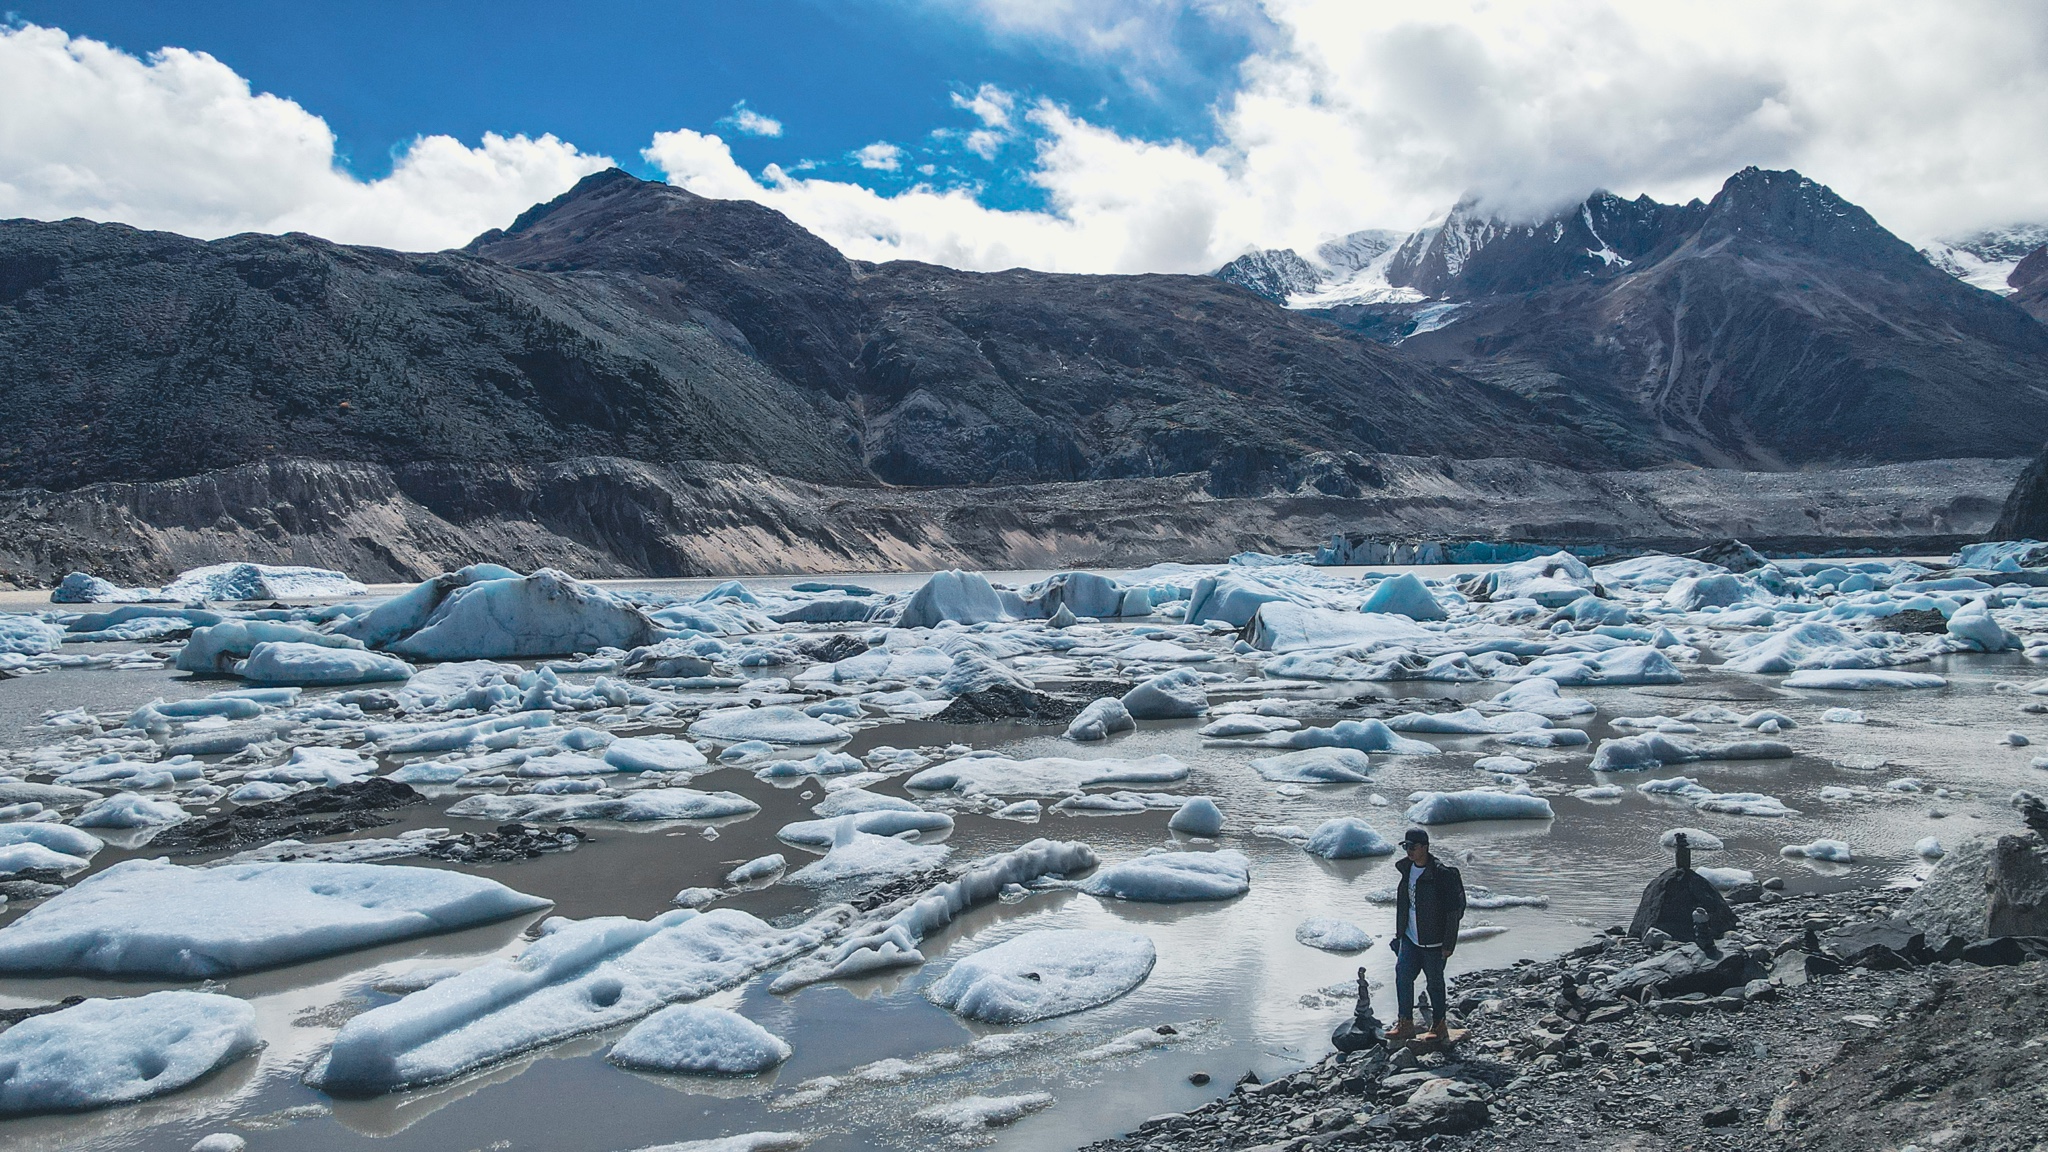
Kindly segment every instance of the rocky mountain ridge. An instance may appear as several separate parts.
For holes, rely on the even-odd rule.
[[[1887,459],[1924,458],[1938,452],[2025,455],[2048,417],[2048,328],[2029,314],[2026,290],[2003,300],[1940,271],[1861,209],[1798,173],[1747,169],[1730,178],[1712,201],[1672,205],[1599,193],[1542,222],[1508,225],[1468,203],[1401,243],[1384,269],[1388,284],[1420,293],[1418,300],[1328,304],[1329,293],[1291,298],[1290,304],[1531,399],[1640,467],[1671,457],[1720,467],[1785,468],[1868,454]]]

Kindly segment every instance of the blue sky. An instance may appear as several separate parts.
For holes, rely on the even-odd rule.
[[[1419,228],[1464,195],[1505,220],[1536,220],[1599,188],[1669,201],[1709,195],[1744,165],[1796,169],[1828,184],[1914,243],[2048,216],[2048,6],[1997,0],[1660,0],[736,0],[729,2],[266,3],[15,0],[0,28],[0,219],[84,217],[211,238],[243,231],[305,231],[340,241],[422,251],[458,246],[611,161],[702,195],[763,202],[860,260],[911,258],[966,268],[1092,272],[1206,272],[1256,246],[1302,249],[1361,228]]]
[[[1213,143],[1212,104],[1235,84],[1237,63],[1253,48],[1258,21],[1185,12],[1157,24],[1171,45],[1155,66],[1085,56],[1054,40],[1001,33],[962,8],[913,0],[744,0],[740,2],[495,2],[313,4],[219,0],[207,3],[25,1],[10,6],[12,18],[104,41],[140,57],[169,45],[206,52],[244,76],[257,91],[285,96],[326,121],[338,137],[338,162],[365,180],[389,175],[396,155],[417,136],[440,133],[473,142],[486,132],[554,135],[649,178],[661,174],[638,154],[655,132],[682,127],[721,133],[740,163],[755,172],[770,163],[891,191],[917,180],[977,187],[980,202],[999,208],[1041,207],[1045,192],[1026,179],[1033,149],[1028,135],[1007,141],[992,161],[967,152],[959,141],[978,121],[952,99],[992,84],[1026,98],[1049,97],[1131,137]],[[848,155],[878,140],[910,150],[893,171],[863,168]],[[729,117],[740,102],[782,125],[778,138],[735,131]]]

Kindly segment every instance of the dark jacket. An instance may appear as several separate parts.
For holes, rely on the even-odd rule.
[[[1428,865],[1419,868],[1404,857],[1394,863],[1401,876],[1396,902],[1396,934],[1398,939],[1407,939],[1411,883],[1417,885],[1416,901],[1417,909],[1416,937],[1422,946],[1433,947],[1449,943],[1455,946],[1459,925],[1466,908],[1466,898],[1459,870],[1433,857]]]

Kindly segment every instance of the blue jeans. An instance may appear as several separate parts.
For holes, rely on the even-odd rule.
[[[1397,1022],[1411,1019],[1415,1000],[1415,983],[1418,972],[1426,974],[1432,1022],[1441,1021],[1446,1013],[1445,959],[1442,947],[1420,947],[1402,936],[1399,943],[1396,971],[1396,986],[1399,1015]]]

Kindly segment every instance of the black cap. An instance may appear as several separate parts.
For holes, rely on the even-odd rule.
[[[1404,847],[1419,845],[1427,846],[1430,842],[1430,837],[1426,830],[1419,828],[1410,828],[1404,835],[1402,843]]]

